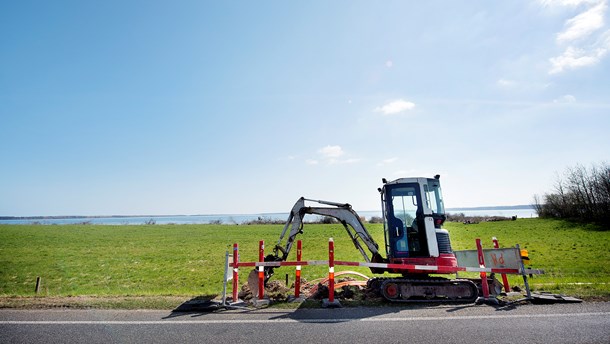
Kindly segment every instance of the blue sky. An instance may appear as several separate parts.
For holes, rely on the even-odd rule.
[[[529,204],[535,195],[551,191],[557,175],[575,164],[589,165],[607,160],[610,149],[610,17],[608,0],[543,0],[539,1],[307,1],[4,1],[0,6],[0,215],[28,215],[191,214],[287,212],[300,196],[351,203],[357,211],[380,209],[378,193],[381,178],[441,175],[447,207]]]

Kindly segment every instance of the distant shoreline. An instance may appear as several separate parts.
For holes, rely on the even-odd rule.
[[[516,205],[512,206],[493,206],[471,207],[450,208],[446,208],[446,211],[456,211],[463,210],[468,211],[489,210],[509,210],[530,209],[535,209],[530,205]]]
[[[85,219],[108,218],[148,218],[155,217],[153,218],[192,216],[222,216],[226,217],[242,215],[251,216],[266,216],[270,215],[285,214],[282,212],[272,213],[237,214],[210,214],[188,215],[69,215],[47,216],[0,216],[0,220],[46,220],[69,219]],[[531,205],[515,205],[513,206],[490,206],[472,207],[450,208],[445,209],[447,213],[463,211],[477,211],[494,210],[492,211],[507,210],[534,209]],[[366,211],[368,212],[377,212],[381,213],[381,210]]]

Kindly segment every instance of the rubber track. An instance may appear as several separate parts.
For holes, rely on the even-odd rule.
[[[393,278],[371,278],[366,286],[371,289],[376,289],[376,292],[390,302],[403,303],[473,303],[478,297],[478,290],[475,283],[466,279],[457,279],[451,280],[443,278],[417,279]],[[450,297],[429,299],[425,295],[421,295],[414,299],[390,298],[384,295],[383,288],[387,283],[396,283],[397,285],[401,285],[415,283],[421,285],[427,285],[431,287],[442,285],[452,285],[456,283],[467,285],[471,291],[470,295],[465,295],[464,297],[451,299]]]

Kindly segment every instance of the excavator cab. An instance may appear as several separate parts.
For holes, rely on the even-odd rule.
[[[390,261],[406,263],[405,259],[412,258],[433,258],[438,257],[443,253],[452,253],[449,241],[448,232],[440,227],[446,219],[440,184],[440,175],[433,178],[403,178],[388,182],[384,179],[383,187],[379,189],[381,196],[384,223],[386,250],[387,256]]]

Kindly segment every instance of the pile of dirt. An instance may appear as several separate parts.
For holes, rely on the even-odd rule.
[[[272,301],[281,302],[287,300],[289,295],[292,290],[279,281],[269,281],[265,287],[265,297],[269,298]],[[241,300],[248,301],[254,298],[254,296],[247,282],[241,286],[241,289],[238,295]]]
[[[338,279],[335,281],[336,285],[346,284],[335,290],[335,298],[340,300],[351,301],[361,301],[367,299],[370,291],[367,291],[366,287],[359,285],[351,285],[350,282],[357,282],[357,280],[347,276]],[[310,284],[305,284],[305,288],[308,292],[308,298],[311,299],[320,300],[329,297],[329,287],[326,285],[319,282],[314,285]]]
[[[344,300],[350,301],[355,300],[362,300],[379,297],[377,294],[359,285],[348,285],[353,281],[358,281],[350,277],[345,277],[336,280],[335,283],[337,284],[341,283],[345,285],[335,289],[335,299]],[[302,278],[300,292],[301,296],[307,299],[316,300],[321,300],[329,297],[329,289],[327,284],[323,284],[324,281],[314,280],[311,283]],[[280,281],[269,281],[265,287],[265,297],[275,302],[280,302],[287,301],[290,296],[294,296],[294,283],[288,287]],[[239,294],[239,298],[245,301],[253,300],[254,296],[247,283],[241,286]]]

